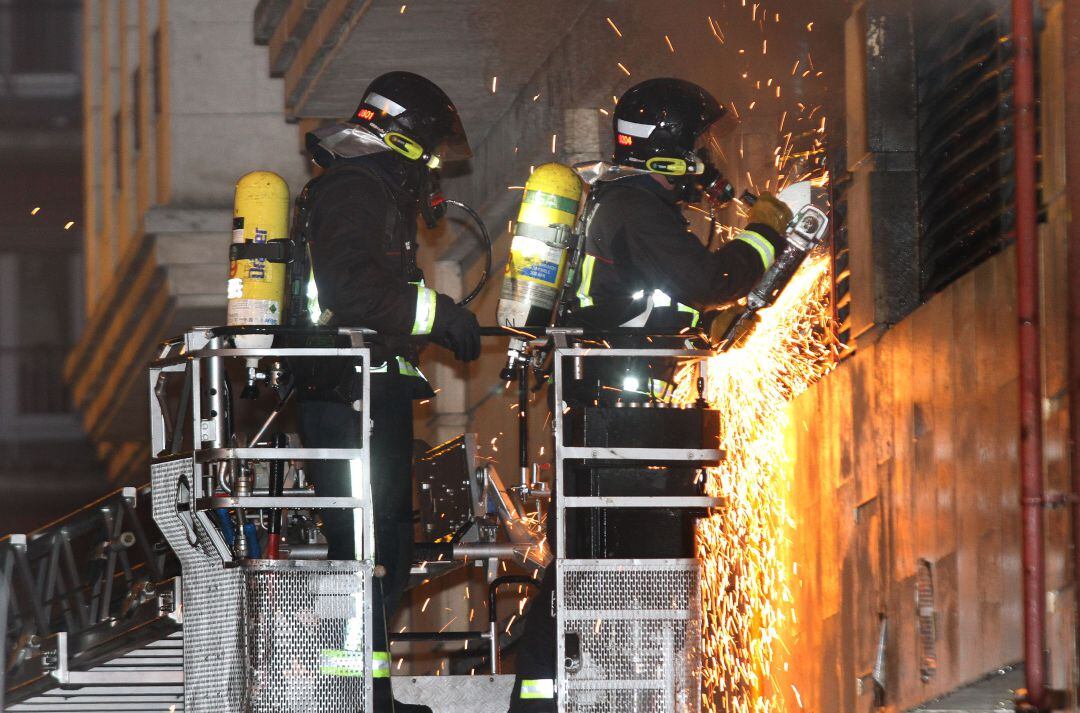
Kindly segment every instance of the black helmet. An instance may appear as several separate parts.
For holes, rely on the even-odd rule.
[[[613,119],[615,139],[614,163],[672,176],[703,173],[709,164],[707,154],[694,151],[700,139],[707,132],[721,136],[730,132],[735,123],[726,110],[705,89],[691,82],[673,78],[656,78],[639,83],[626,91],[618,102]]]
[[[471,158],[472,154],[458,113],[452,101],[437,85],[420,75],[403,71],[394,71],[379,76],[370,83],[359,106],[348,122],[365,127],[377,135],[393,150],[411,160],[421,161],[434,169],[443,162]]]

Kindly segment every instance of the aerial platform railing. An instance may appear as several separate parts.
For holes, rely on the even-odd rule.
[[[370,482],[370,393],[371,351],[361,330],[277,330],[269,334],[258,328],[191,329],[183,338],[166,342],[150,368],[152,479],[155,520],[180,561],[183,574],[185,711],[371,710],[372,672],[372,614],[370,593],[374,574],[374,526]],[[333,360],[353,371],[361,388],[355,403],[360,428],[358,448],[304,448],[288,443],[286,435],[268,433],[295,391],[295,364]],[[263,549],[275,548],[283,512],[339,509],[352,511],[357,535],[356,561],[263,558]],[[313,460],[344,461],[356,480],[353,497],[320,498],[304,485],[302,465]],[[230,387],[236,376],[247,379],[249,403],[242,421]],[[265,545],[260,542],[249,516],[268,512],[271,520]],[[268,387],[275,399],[259,401],[259,386]]]
[[[584,557],[573,548],[572,513],[591,510],[600,521],[606,512],[660,508],[693,516],[722,505],[722,500],[704,494],[704,468],[718,465],[725,454],[716,447],[720,433],[706,434],[711,425],[703,398],[706,360],[714,352],[689,349],[584,347],[565,344],[554,351],[554,387],[555,475],[550,515],[555,521],[555,607],[558,673],[554,683],[560,713],[597,713],[614,710],[691,713],[700,709],[700,565],[689,550],[681,557]],[[682,407],[654,398],[649,387],[646,401],[616,402],[603,420],[609,429],[570,428],[590,406],[598,413],[598,401],[588,405],[571,395],[570,383],[582,380],[587,363],[614,359],[643,363],[664,360],[681,363],[679,368],[692,368],[699,392],[696,404]],[[658,496],[650,492],[580,495],[567,489],[572,482],[578,487],[574,473],[591,469],[634,470],[660,479],[672,477],[667,470],[697,470],[698,493]],[[661,434],[671,423],[698,425],[675,440]],[[688,409],[701,417],[686,419]]]
[[[51,597],[57,638],[21,667],[12,668],[22,698],[40,681],[62,692],[110,684],[122,685],[142,670],[141,699],[126,686],[127,709],[147,700],[176,702],[180,685],[184,710],[301,710],[306,705],[363,710],[370,699],[370,589],[375,581],[367,431],[356,449],[304,449],[294,435],[295,362],[331,359],[350,364],[363,388],[354,406],[369,425],[371,333],[362,330],[200,328],[163,344],[150,370],[153,517],[183,569],[183,579],[170,579],[167,552],[134,528],[135,543],[156,555],[145,586],[127,576],[148,567],[123,548],[131,539],[112,513],[102,559],[123,592],[88,599],[84,610],[101,612],[101,599],[139,601],[138,611],[163,628],[122,623],[115,611],[85,621],[139,632],[122,644],[112,643],[92,656],[72,625],[82,621],[70,595]],[[516,559],[535,573],[543,532],[498,526],[522,520],[524,500],[547,501],[557,522],[559,659],[568,663],[557,679],[561,711],[600,711],[610,702],[643,701],[659,710],[693,710],[695,694],[698,566],[692,558],[579,558],[565,551],[567,513],[645,507],[703,511],[719,503],[701,493],[649,497],[565,492],[567,467],[696,468],[715,463],[723,454],[701,443],[597,442],[564,438],[575,408],[563,409],[567,388],[582,361],[610,357],[699,361],[712,353],[687,349],[612,349],[608,340],[645,336],[641,330],[623,329],[592,333],[552,328],[534,336],[485,328],[485,336],[528,337],[525,353],[533,372],[554,375],[556,448],[551,488],[522,462],[521,482],[507,487],[492,466],[474,461],[476,438],[468,434],[433,449],[417,476],[421,492],[420,530],[433,530],[428,554],[439,560],[487,560],[490,617],[485,631],[400,633],[389,636],[393,644],[439,641],[481,642],[492,674],[500,673],[499,658],[508,638],[496,616],[498,587],[537,583],[529,576],[500,577],[499,560]],[[447,710],[504,710],[509,677],[491,674],[483,685],[464,676],[410,677],[395,684],[406,699],[447,702]],[[312,511],[335,507],[354,509],[361,522],[360,560],[329,562]],[[303,468],[313,459],[347,461],[364,484],[356,498],[318,498],[307,482]],[[17,551],[8,556],[12,585],[50,593],[50,574],[20,575]],[[184,651],[168,671],[138,668],[155,655],[143,647],[152,635],[161,651]],[[304,525],[290,530],[290,545],[270,555],[266,534],[274,522]],[[38,558],[59,572],[54,581],[71,579],[63,546]],[[626,413],[669,415],[681,410],[672,404],[627,404]],[[672,665],[627,658],[626,651],[659,650]],[[448,703],[455,678],[470,697],[457,708]],[[447,571],[426,562],[418,576],[428,579]],[[20,600],[14,604],[23,622],[36,617]],[[232,385],[246,384],[243,401],[235,402]],[[459,472],[470,473],[460,494],[446,489],[462,482]],[[683,413],[706,408],[701,400]]]
[[[370,502],[370,383],[371,353],[365,340],[373,334],[368,330],[352,329],[221,327],[193,329],[180,338],[165,342],[149,370],[151,394],[151,451],[156,463],[182,454],[194,459],[194,472],[183,508],[192,522],[199,522],[223,561],[238,560],[253,553],[244,549],[245,528],[236,530],[234,544],[221,534],[221,523],[210,513],[225,509],[237,510],[241,521],[247,509],[368,509]],[[294,378],[283,361],[296,360],[351,360],[361,388],[357,404],[362,426],[359,448],[306,448],[274,441],[268,431],[297,392]],[[288,492],[279,481],[290,474],[274,471],[285,464],[315,460],[346,461],[354,473],[364,474],[362,491],[357,497],[318,497],[300,481]],[[242,395],[252,406],[246,410],[263,412],[258,420],[243,424],[234,421],[237,410],[228,369],[231,363],[247,374],[247,388],[257,395],[257,383],[270,387],[278,397],[269,404]],[[369,516],[364,523],[358,559],[374,559],[374,525]],[[258,473],[248,473],[238,465],[254,461],[266,469]],[[273,361],[266,372],[257,371],[263,359]],[[274,339],[285,339],[286,345],[274,346]],[[176,394],[172,380],[180,383]]]

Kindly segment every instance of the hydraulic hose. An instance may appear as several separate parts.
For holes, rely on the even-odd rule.
[[[267,559],[280,559],[279,548],[281,536],[283,511],[279,508],[270,509],[270,520],[268,528],[267,551]],[[281,497],[284,491],[285,471],[285,462],[281,460],[272,460],[270,464],[269,495],[273,497]],[[276,433],[273,439],[273,446],[277,448],[287,447],[288,443],[287,436],[283,433]]]
[[[475,299],[479,294],[488,280],[491,270],[493,258],[492,253],[492,242],[486,226],[476,211],[463,202],[451,199],[445,199],[444,203],[454,206],[469,215],[478,227],[485,250],[485,264],[484,269],[476,285],[470,293],[456,304],[460,306],[465,306]]]

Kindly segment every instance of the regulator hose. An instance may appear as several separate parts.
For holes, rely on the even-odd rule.
[[[474,289],[461,300],[457,302],[457,306],[465,306],[476,298],[488,281],[492,265],[492,241],[484,223],[476,211],[466,204],[456,200],[444,199],[444,203],[454,206],[469,215],[473,221],[478,227],[485,250],[485,265],[482,273]]]

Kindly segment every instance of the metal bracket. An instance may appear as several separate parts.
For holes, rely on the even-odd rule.
[[[215,419],[200,419],[199,424],[199,432],[200,442],[208,442],[214,440],[215,424]]]

